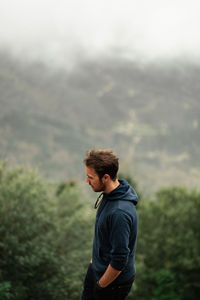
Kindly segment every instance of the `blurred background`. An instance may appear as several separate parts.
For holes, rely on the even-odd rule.
[[[51,232],[54,242],[52,249],[63,249],[59,255],[66,259],[67,231],[69,235],[69,241],[74,240],[74,246],[69,249],[71,261],[81,256],[76,248],[85,247],[81,259],[83,263],[81,274],[76,269],[73,280],[66,279],[63,283],[63,295],[53,294],[44,284],[44,294],[33,295],[26,283],[28,278],[18,281],[7,271],[11,266],[21,264],[16,274],[22,273],[33,259],[27,258],[27,262],[12,261],[11,256],[7,257],[6,262],[11,261],[11,265],[1,266],[0,278],[2,282],[2,299],[79,299],[80,288],[87,262],[90,256],[91,244],[87,245],[86,240],[92,240],[92,233],[77,246],[77,241],[80,237],[79,225],[75,234],[73,229],[83,214],[82,227],[91,228],[93,224],[94,212],[89,210],[93,201],[88,189],[84,188],[84,167],[82,162],[86,151],[91,148],[112,148],[120,156],[120,173],[124,176],[137,188],[146,212],[143,216],[141,207],[141,235],[147,238],[138,245],[141,254],[137,261],[139,274],[148,274],[149,267],[148,262],[164,242],[162,233],[170,226],[168,238],[174,231],[172,224],[177,218],[182,208],[180,201],[191,208],[192,232],[188,236],[187,242],[192,244],[196,254],[186,248],[183,234],[186,210],[176,225],[177,229],[180,224],[180,248],[171,262],[179,231],[165,242],[170,244],[169,254],[163,262],[163,252],[158,255],[164,265],[156,267],[153,278],[144,277],[136,284],[135,299],[167,300],[190,299],[197,299],[199,295],[199,283],[196,279],[199,274],[200,258],[197,254],[200,249],[196,231],[198,221],[195,217],[199,209],[200,147],[200,83],[200,20],[199,16],[200,4],[198,0],[152,0],[148,1],[142,0],[100,0],[47,0],[0,0],[0,154],[2,178],[1,199],[3,207],[2,216],[10,215],[12,219],[5,221],[4,234],[13,222],[11,199],[16,199],[15,205],[24,211],[23,200],[25,191],[29,191],[30,186],[35,187],[26,201],[33,201],[35,192],[43,203],[46,198],[40,195],[40,189],[34,181],[41,180],[48,195],[46,216],[49,215],[49,207],[54,207],[55,224],[59,224],[59,233]],[[146,225],[144,216],[152,216],[149,222],[154,225],[156,212],[158,220],[166,211],[170,214],[163,221],[159,234],[154,231],[156,226],[151,228]],[[175,266],[180,253],[186,258],[185,265]],[[177,207],[170,212],[164,201],[169,198],[170,208],[174,198]],[[8,255],[7,250],[15,246],[4,241],[4,255]],[[149,255],[148,260],[146,250],[151,248],[151,242],[158,246]],[[163,198],[163,204],[154,210],[149,203],[157,203]],[[78,216],[69,224],[69,215],[74,215],[74,210],[78,210]],[[69,259],[65,271],[71,275],[74,265],[69,266]],[[70,207],[70,197],[78,203],[78,207]],[[24,257],[28,248],[19,251],[17,257]],[[23,232],[24,218],[19,214],[19,223]],[[28,169],[38,169],[38,175],[30,175]],[[12,226],[7,239],[16,235]],[[189,287],[187,293],[182,288],[187,282]],[[170,284],[171,294],[162,297],[169,288]],[[194,199],[192,207],[186,199]],[[72,226],[68,228],[62,226],[63,222]],[[142,292],[145,283],[147,287],[144,296]],[[27,223],[30,211],[25,212]],[[154,240],[147,240],[152,233]],[[56,235],[63,241],[57,242]],[[53,255],[49,249],[48,258]],[[38,290],[38,280],[34,289]],[[30,236],[24,239],[30,242]],[[41,241],[47,245],[49,241]],[[18,169],[19,165],[25,168]],[[39,265],[36,261],[33,266]],[[188,275],[182,278],[183,273]]]
[[[1,1],[0,6],[0,137],[1,160],[6,158],[11,165],[21,164],[37,166],[45,177],[57,179],[83,178],[82,159],[86,150],[92,147],[113,148],[121,157],[121,170],[135,176],[141,186],[147,193],[161,186],[175,183],[190,186],[197,186],[199,182],[200,170],[199,149],[200,145],[199,126],[200,107],[199,102],[200,49],[199,22],[198,14],[200,7],[199,1],[90,1],[44,1]]]

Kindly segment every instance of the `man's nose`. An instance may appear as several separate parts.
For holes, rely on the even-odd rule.
[[[89,180],[87,176],[86,176],[85,182],[86,181],[88,184]]]

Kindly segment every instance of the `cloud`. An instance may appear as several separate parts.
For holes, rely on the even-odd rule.
[[[82,56],[94,57],[100,55],[113,55],[125,57],[132,59],[141,59],[145,61],[160,60],[165,60],[183,57],[196,60],[199,59],[200,47],[200,39],[199,35],[200,21],[197,14],[200,10],[200,2],[197,0],[150,0],[142,0],[138,1],[134,0],[56,0],[17,0],[13,1],[9,0],[0,0],[0,40],[1,46],[9,47],[14,52],[35,59],[40,58],[51,62],[76,61]]]

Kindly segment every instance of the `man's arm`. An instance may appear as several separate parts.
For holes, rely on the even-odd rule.
[[[98,282],[98,283],[100,286],[100,287],[104,288],[114,281],[119,275],[121,272],[121,271],[114,269],[109,263],[109,265],[105,272]]]
[[[102,277],[100,279],[98,283],[100,287],[104,288],[114,281],[120,274],[126,265],[128,258],[128,257],[130,250],[128,244],[129,244],[130,230],[130,225],[131,221],[128,215],[119,209],[119,210],[115,212],[116,213],[112,215],[112,224],[110,232],[110,238],[109,236],[110,243],[112,246],[110,263]]]

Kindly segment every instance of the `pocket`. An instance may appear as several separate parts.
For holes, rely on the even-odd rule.
[[[118,300],[124,300],[128,295],[131,289],[132,285],[132,284],[128,286],[119,286],[117,290],[116,288],[113,292],[113,299]]]
[[[126,298],[130,291],[134,281],[134,278],[131,279],[125,283],[117,285],[111,287],[113,293],[113,297],[115,297],[112,299],[118,300],[122,300]]]

